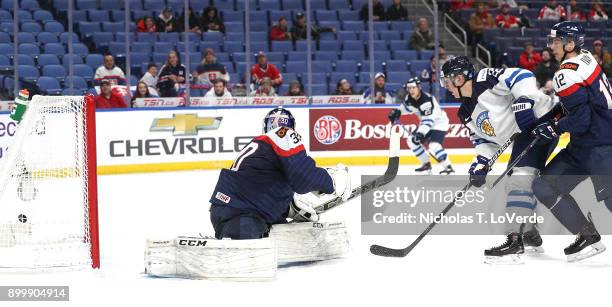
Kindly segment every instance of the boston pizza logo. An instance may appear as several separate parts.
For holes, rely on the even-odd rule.
[[[333,116],[325,115],[316,120],[314,124],[313,130],[315,138],[322,144],[326,145],[330,145],[336,143],[340,138],[342,134],[342,128],[341,124],[339,120]]]

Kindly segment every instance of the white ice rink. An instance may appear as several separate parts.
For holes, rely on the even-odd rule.
[[[360,200],[354,200],[323,215],[324,220],[345,219],[352,234],[352,252],[342,259],[278,269],[277,280],[269,282],[234,282],[149,278],[143,274],[143,246],[146,238],[169,238],[177,235],[212,234],[208,213],[208,201],[219,171],[193,171],[187,172],[99,176],[99,186],[102,269],[94,272],[80,272],[33,274],[0,274],[0,285],[70,285],[70,302],[36,303],[0,302],[0,306],[177,306],[245,306],[449,306],[609,306],[612,296],[609,291],[612,274],[612,251],[581,262],[568,265],[561,250],[575,238],[568,236],[544,236],[546,254],[536,257],[524,257],[526,263],[522,265],[487,265],[483,263],[482,250],[504,240],[502,236],[427,236],[408,257],[396,259],[377,257],[369,254],[369,244],[380,243],[395,247],[406,246],[415,236],[360,236]],[[385,167],[351,167],[355,186],[359,181],[359,174],[381,174]],[[401,165],[399,174],[406,174],[415,167]],[[612,238],[608,236],[602,240],[612,247]],[[457,167],[464,172],[468,169],[466,165]]]

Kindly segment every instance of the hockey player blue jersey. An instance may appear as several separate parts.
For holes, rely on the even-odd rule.
[[[572,144],[589,146],[606,145],[612,144],[612,88],[601,67],[589,51],[582,51],[578,56],[566,60],[560,65],[560,69],[555,73],[553,84],[554,89],[568,114],[558,122],[559,132],[570,132]]]
[[[302,194],[314,191],[330,194],[334,192],[332,179],[326,170],[316,167],[314,160],[307,155],[299,134],[290,128],[284,127],[278,127],[261,136],[255,138],[242,150],[230,169],[222,169],[216,186],[210,200],[211,204],[232,207],[257,213],[269,224],[283,223],[294,193]]]

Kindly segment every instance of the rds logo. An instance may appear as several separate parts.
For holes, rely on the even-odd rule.
[[[339,120],[333,116],[325,115],[316,120],[314,124],[313,130],[315,138],[322,144],[326,145],[330,145],[336,143],[340,138],[342,134],[342,126]]]

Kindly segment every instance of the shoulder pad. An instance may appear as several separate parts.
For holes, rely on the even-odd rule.
[[[578,72],[572,69],[563,68],[554,73],[553,84],[553,88],[555,92],[558,96],[564,97],[572,94],[578,90],[583,85],[584,79],[582,79]],[[564,63],[561,65],[576,64],[574,63]]]
[[[290,128],[284,127],[278,127],[274,129],[261,136],[256,138],[256,140],[260,140],[270,145],[279,156],[290,156],[305,149],[301,141],[302,137],[297,132]]]

